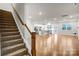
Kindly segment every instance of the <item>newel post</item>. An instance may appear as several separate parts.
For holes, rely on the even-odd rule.
[[[36,45],[35,47],[36,43],[36,32],[32,32],[31,38],[32,40],[31,39],[32,44],[31,45],[32,49],[31,52],[32,56],[36,56]]]

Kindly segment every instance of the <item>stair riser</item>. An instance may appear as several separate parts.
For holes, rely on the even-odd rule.
[[[14,28],[12,27],[0,27],[0,31],[17,31],[19,29],[15,27]]]
[[[3,17],[1,21],[15,21],[9,17],[7,18]]]
[[[16,23],[13,21],[4,21],[0,20],[0,22],[7,23]]]
[[[2,42],[1,46],[2,45],[1,47],[3,48],[6,47],[13,45],[16,45],[23,42],[21,38],[20,40],[11,42]]]
[[[0,12],[0,16],[3,16],[2,12]]]
[[[2,29],[8,28],[6,29],[13,28],[18,28],[15,26],[12,25],[8,26],[0,26],[0,28],[4,28]]]
[[[7,23],[16,23],[13,21],[6,21],[8,20],[4,21],[0,20],[0,22]]]
[[[5,18],[1,17],[0,16],[0,20],[3,20]]]
[[[25,46],[19,32],[13,17],[11,13],[11,12],[0,10],[0,27],[1,39],[0,37],[1,41],[1,54],[2,56],[6,56],[9,55],[9,56],[14,54],[15,56],[18,55],[16,56],[25,55],[27,50],[26,51]],[[16,53],[15,54],[15,52],[16,52]]]
[[[0,26],[16,26],[16,24],[0,24]]]
[[[5,36],[15,35],[19,35],[21,33],[17,32],[15,33],[2,33],[1,35],[2,37]]]
[[[0,20],[2,20],[4,18],[0,16]]]
[[[4,55],[5,55],[12,52],[25,47],[23,46],[25,45],[23,45],[10,49],[6,50],[2,50],[1,54]]]
[[[0,26],[4,25],[2,26],[7,25],[5,26],[10,25],[15,25],[16,27],[16,24],[14,23],[2,23],[4,22],[0,23]]]
[[[0,21],[15,21],[13,19],[9,18],[5,18],[1,16],[1,18],[0,19],[3,19],[1,20]]]
[[[27,54],[27,51],[25,50],[22,52],[11,56],[23,56],[23,55]]]
[[[4,18],[0,18],[0,21],[3,22],[13,22],[15,21],[11,19],[7,19],[5,20]]]
[[[17,29],[15,30],[1,30],[0,32],[10,32],[19,31]]]
[[[15,30],[13,32],[15,31],[18,32],[17,30],[18,30],[15,26],[15,28],[11,28],[9,27],[8,29],[11,29],[11,30],[4,30],[2,29],[7,29],[7,28],[1,28],[0,31],[5,31],[3,32],[8,31],[9,31],[9,32],[13,30],[12,29]]]
[[[15,37],[11,37],[1,38],[1,41],[7,41],[17,39],[21,39],[21,36],[17,36]]]
[[[0,26],[0,28],[5,28],[3,29],[7,28],[9,29],[12,28],[18,28],[15,26]]]
[[[14,23],[0,23],[1,24],[16,24]]]
[[[12,20],[12,21],[14,20],[9,17],[3,17],[4,19],[2,20]]]
[[[16,26],[16,24],[0,24],[0,27],[12,26]]]
[[[1,22],[3,23],[0,23],[1,24],[16,24],[14,23],[7,23]]]
[[[0,27],[6,27],[13,26],[17,26],[14,24],[0,24]]]

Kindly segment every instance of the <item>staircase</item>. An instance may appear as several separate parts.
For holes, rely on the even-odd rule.
[[[1,38],[0,36],[1,42],[1,55],[4,56],[23,56],[28,55],[28,51],[26,47],[25,48],[25,44],[24,44],[20,34],[20,32],[19,32],[13,17],[11,13],[11,12],[0,10],[0,32]]]

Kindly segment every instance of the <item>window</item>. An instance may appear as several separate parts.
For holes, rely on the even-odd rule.
[[[69,24],[63,24],[62,26],[62,30],[71,30],[71,25]]]
[[[66,30],[66,24],[63,24],[62,29],[62,30]]]

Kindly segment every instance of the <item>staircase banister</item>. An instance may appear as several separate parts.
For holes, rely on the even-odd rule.
[[[21,18],[16,10],[12,4],[11,5],[14,11],[22,25],[24,25],[26,27],[30,34],[32,33],[30,29],[28,28],[27,24],[24,24]]]
[[[32,49],[31,52],[33,57],[34,56],[36,55],[36,50],[35,46],[36,40],[36,33],[35,32],[31,32],[31,31],[27,25],[27,24],[24,23],[16,10],[12,4],[11,4],[13,9],[16,14],[22,25],[26,27],[26,28],[29,32],[31,36],[32,41],[31,39],[32,45],[31,44]]]

